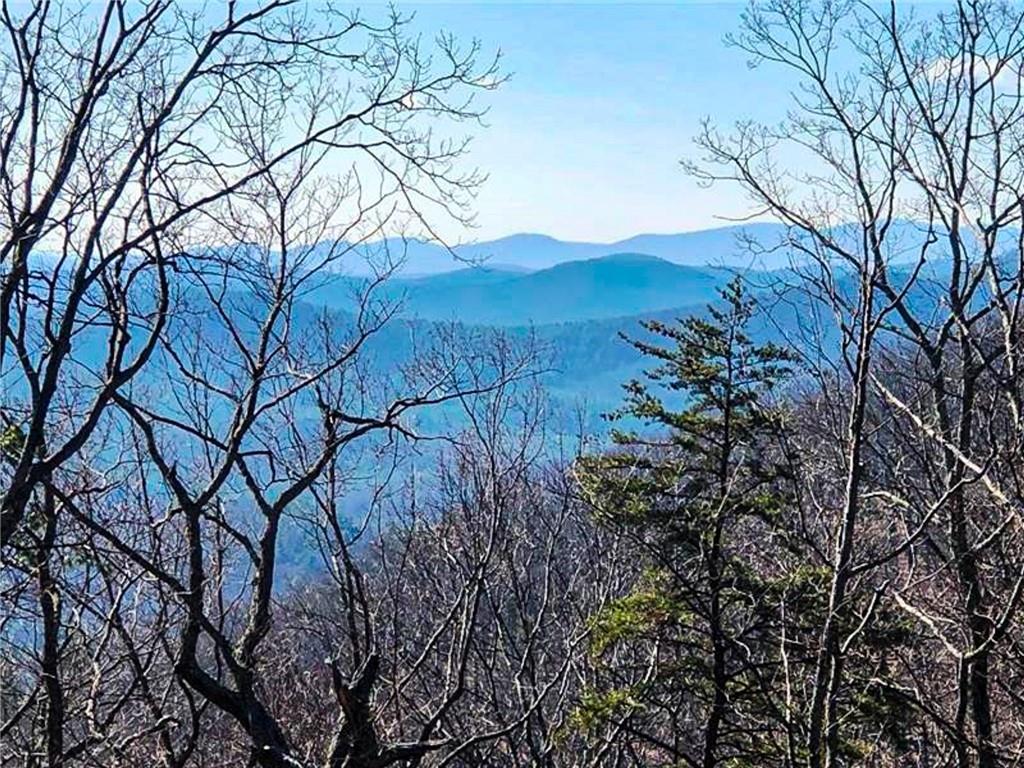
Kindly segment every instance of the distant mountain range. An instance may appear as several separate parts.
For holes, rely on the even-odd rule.
[[[471,265],[486,266],[505,271],[546,269],[565,262],[593,259],[620,253],[634,253],[657,257],[678,265],[695,266],[776,268],[787,265],[788,255],[777,253],[755,259],[741,244],[741,238],[750,237],[766,245],[775,245],[786,230],[782,224],[753,223],[677,234],[642,234],[612,243],[565,241],[541,234],[517,234],[485,242],[456,246],[451,251],[439,244],[416,239],[391,238],[358,246],[354,250],[357,257],[346,263],[345,272],[351,275],[368,275],[368,262],[387,260],[403,262],[402,275],[421,276],[447,272]]]
[[[378,289],[378,298],[401,303],[403,316],[424,320],[442,321],[455,320],[468,324],[509,326],[534,325],[604,319],[653,312],[680,306],[703,303],[713,299],[718,288],[728,281],[732,271],[721,268],[681,266],[654,256],[632,253],[621,253],[603,257],[562,263],[549,268],[527,273],[484,267],[470,267],[438,275],[412,279],[394,279]],[[366,279],[331,275],[304,299],[312,303],[350,311]]]
[[[372,352],[380,371],[392,369],[412,355],[410,328],[421,337],[437,324],[454,321],[479,330],[500,329],[516,336],[530,334],[551,350],[552,358],[545,384],[562,399],[584,398],[596,412],[612,406],[620,395],[619,384],[640,372],[645,363],[617,334],[644,335],[638,321],[648,318],[671,319],[698,312],[718,298],[718,290],[736,273],[741,271],[765,303],[754,325],[753,334],[780,341],[800,330],[813,314],[815,303],[799,296],[778,302],[774,289],[795,280],[789,268],[791,253],[769,247],[780,242],[785,233],[780,225],[758,224],[677,235],[639,235],[624,241],[632,250],[600,253],[621,244],[569,243],[538,235],[521,235],[475,246],[469,255],[488,253],[493,256],[482,265],[469,267],[438,246],[417,241],[411,244],[406,269],[375,288],[374,300],[398,307],[391,331],[379,335]],[[346,273],[320,272],[309,277],[297,310],[307,323],[328,309],[339,326],[351,326],[360,295],[372,281],[350,269]],[[938,311],[949,263],[938,248],[930,256],[910,297],[921,312]],[[897,284],[911,268],[907,263],[920,252],[921,230],[911,222],[900,222],[898,243],[890,252]],[[77,350],[84,360],[102,360],[102,339],[80,339]],[[771,255],[769,260],[753,259],[737,239],[742,236],[757,238]],[[839,270],[838,292],[854,292],[858,286]],[[240,280],[228,286],[243,304],[250,287]],[[853,242],[859,234],[853,227],[846,233]],[[1012,257],[1016,243],[1007,241],[1007,251]]]
[[[519,326],[603,320],[708,303],[731,276],[740,271],[756,284],[767,285],[807,257],[787,243],[787,229],[781,224],[757,223],[674,235],[640,235],[612,244],[561,241],[544,235],[517,235],[457,249],[458,259],[440,245],[428,242],[387,240],[361,247],[363,255],[387,253],[391,260],[404,259],[401,270],[377,289],[376,298],[399,304],[402,317],[428,321],[458,321],[472,325]],[[361,273],[359,251],[342,272],[318,274],[316,287],[303,298],[314,304],[351,312],[370,278]],[[886,237],[887,259],[897,270],[919,258],[926,229],[911,220],[894,221]],[[864,248],[862,229],[852,224],[834,227],[831,235],[854,253]],[[943,268],[946,251],[941,238],[928,249],[927,271]],[[1012,252],[1017,244],[1007,232],[1006,250]],[[849,268],[836,256],[839,271]]]
[[[769,270],[783,269],[804,258],[787,245],[788,227],[777,223],[749,223],[740,225],[674,234],[641,234],[612,243],[565,241],[541,234],[517,234],[494,240],[446,248],[440,244],[423,240],[390,238],[354,246],[344,260],[342,272],[350,276],[366,276],[372,274],[371,264],[400,264],[399,274],[407,278],[451,272],[471,266],[483,266],[503,272],[544,270],[567,262],[590,260],[623,253],[653,256],[679,266]],[[886,237],[887,257],[893,264],[915,260],[925,239],[925,226],[910,220],[894,220]],[[863,248],[863,233],[858,225],[838,225],[832,229],[833,236],[855,251]],[[944,250],[941,240],[929,250],[932,260],[940,257]],[[1008,249],[1015,246],[1015,233],[1008,230],[1003,233]]]

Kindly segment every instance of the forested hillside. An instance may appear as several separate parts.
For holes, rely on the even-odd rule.
[[[669,768],[1012,768],[1024,762],[1024,8],[998,0],[915,6],[772,0],[749,5],[726,43],[770,79],[782,71],[799,80],[777,123],[705,121],[685,170],[707,196],[742,195],[755,222],[727,231],[636,237],[609,245],[521,235],[458,248],[440,236],[443,227],[468,227],[485,173],[473,170],[467,132],[488,130],[480,97],[501,98],[506,72],[496,55],[455,35],[424,36],[400,8],[319,9],[273,1],[198,9],[169,2],[3,6],[0,49],[0,492],[0,764],[30,768],[140,767],[381,768]]]

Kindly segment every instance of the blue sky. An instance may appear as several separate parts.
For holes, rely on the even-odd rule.
[[[694,155],[693,139],[702,117],[710,115],[724,127],[739,119],[777,120],[785,116],[791,84],[781,80],[778,69],[749,69],[744,52],[723,45],[723,36],[738,27],[742,3],[613,4],[609,3],[475,3],[400,3],[399,9],[416,12],[415,25],[427,35],[444,29],[463,39],[480,38],[485,50],[501,49],[510,80],[489,98],[488,128],[476,132],[470,160],[491,176],[478,198],[478,229],[469,236],[486,239],[523,231],[546,233],[560,238],[611,241],[642,232],[676,232],[722,225],[721,216],[736,216],[749,210],[735,189],[700,190],[678,165],[681,158]]]

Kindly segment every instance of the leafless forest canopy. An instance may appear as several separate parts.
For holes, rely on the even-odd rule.
[[[433,238],[441,223],[469,221],[478,184],[463,137],[484,129],[478,93],[502,89],[503,64],[472,41],[418,36],[400,11],[326,12],[278,1],[205,9],[163,1],[89,6],[43,1],[0,9],[0,237],[2,592],[0,760],[4,766],[228,766],[364,768],[391,766],[994,767],[1024,766],[1024,320],[1024,7],[992,0],[931,6],[765,0],[747,8],[729,41],[769,78],[782,71],[800,80],[782,124],[706,125],[685,169],[714,190],[733,185],[748,194],[753,214],[786,224],[783,240],[742,246],[786,250],[793,265],[767,286],[735,278],[705,314],[651,323],[631,342],[650,362],[648,377],[625,385],[605,438],[566,416],[540,379],[558,355],[521,335],[441,323],[406,328],[382,292],[403,254],[381,251],[353,312],[315,311],[302,300],[323,274],[343,268],[357,246],[399,233]],[[286,564],[300,548],[314,561],[297,579]]]

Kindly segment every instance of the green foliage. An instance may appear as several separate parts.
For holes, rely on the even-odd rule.
[[[627,711],[638,717],[655,717],[654,713],[678,710],[694,712],[695,728],[724,687],[733,712],[757,712],[759,717],[775,711],[758,683],[766,659],[775,659],[775,646],[757,644],[770,635],[778,614],[761,609],[764,594],[792,586],[773,584],[748,564],[751,545],[756,549],[757,537],[781,528],[789,501],[787,472],[773,454],[773,440],[782,418],[771,402],[771,392],[788,373],[792,355],[771,344],[757,345],[745,331],[755,307],[744,295],[742,280],[735,279],[721,291],[722,304],[709,307],[705,315],[680,319],[674,325],[653,320],[642,325],[658,340],[631,340],[632,345],[655,363],[643,379],[625,383],[624,405],[606,417],[614,424],[612,451],[582,458],[575,467],[580,487],[599,522],[624,530],[650,566],[628,595],[608,605],[591,620],[591,650],[614,683],[605,694],[594,693],[581,705],[578,718],[583,725]],[[635,660],[649,658],[658,649],[655,674],[636,678]],[[791,579],[811,579],[813,575],[797,573]],[[734,751],[753,747],[749,740]]]
[[[611,603],[590,620],[591,640],[591,653],[598,657],[616,643],[634,639],[668,624],[682,624],[692,619],[692,615],[668,591],[667,574],[652,572],[645,577],[645,583],[638,585],[632,593]]]
[[[768,401],[768,395],[788,373],[792,355],[772,344],[757,345],[745,331],[754,311],[754,303],[745,297],[742,281],[737,277],[721,291],[722,306],[708,306],[707,317],[687,317],[672,325],[657,321],[644,322],[644,327],[664,341],[630,340],[632,345],[658,364],[647,372],[646,381],[633,380],[624,385],[625,403],[606,417],[616,424],[612,437],[617,448],[611,452],[583,458],[576,467],[580,485],[599,519],[607,523],[670,529],[674,545],[705,546],[721,517],[755,516],[772,525],[780,518],[786,499],[779,493],[778,481],[785,478],[785,470],[767,460],[761,447],[780,422],[781,415]],[[624,429],[617,426],[628,422],[643,428]]]
[[[16,424],[9,424],[0,434],[0,454],[7,460],[12,461],[16,461],[20,458],[25,442],[25,436],[24,432],[20,426]]]
[[[775,344],[756,345],[745,330],[755,311],[754,302],[745,297],[742,280],[736,277],[721,292],[724,307],[708,306],[710,320],[697,316],[680,319],[675,325],[653,320],[641,324],[647,331],[669,343],[665,345],[649,341],[628,339],[635,348],[658,363],[646,373],[647,382],[634,380],[625,385],[626,403],[609,417],[614,421],[628,416],[669,427],[677,432],[672,436],[686,444],[689,439],[706,440],[703,430],[721,431],[724,427],[745,432],[765,426],[772,416],[759,406],[765,395],[788,375],[793,356]],[[654,389],[683,394],[687,402],[683,410],[672,410]],[[628,445],[636,436],[624,432],[618,441]],[[731,423],[723,424],[725,416]]]
[[[618,688],[608,691],[601,692],[592,690],[584,693],[580,702],[571,714],[570,721],[573,727],[580,731],[587,732],[609,719],[642,709],[642,704],[639,697],[639,688],[630,687],[628,688]]]

